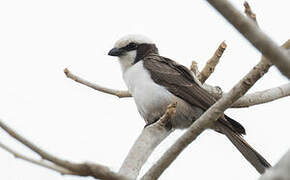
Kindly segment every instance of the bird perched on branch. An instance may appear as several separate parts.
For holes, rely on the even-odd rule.
[[[165,112],[170,103],[177,102],[176,112],[170,120],[170,127],[177,129],[183,129],[188,127],[208,109],[212,105],[217,101],[213,96],[200,86],[200,83],[194,78],[189,70],[184,66],[170,59],[159,55],[156,45],[149,39],[141,35],[127,35],[116,42],[113,49],[107,55],[118,57],[122,71],[124,80],[135,101],[139,112],[147,124],[151,124],[157,121]],[[225,135],[243,155],[256,169],[260,173],[264,173],[266,168],[271,166],[266,160],[245,141],[241,136],[246,133],[244,127],[238,122],[223,114],[218,120],[214,122],[211,128]]]

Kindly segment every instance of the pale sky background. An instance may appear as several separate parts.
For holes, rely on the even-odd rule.
[[[143,129],[144,122],[138,113],[132,98],[122,99],[95,91],[66,78],[62,70],[67,67],[74,73],[93,82],[109,87],[119,89],[126,88],[121,76],[119,64],[115,58],[106,56],[116,40],[129,33],[143,34],[155,41],[162,55],[189,66],[192,60],[198,61],[200,69],[222,41],[226,40],[228,46],[216,70],[207,83],[220,86],[224,91],[228,90],[260,60],[260,53],[256,50],[213,9],[204,1],[156,1],[152,0],[140,1],[126,0],[118,1],[108,0],[104,1],[90,0],[51,0],[47,1],[31,0],[0,0],[0,118],[27,138],[46,150],[62,158],[77,162],[90,161],[106,165],[117,171],[135,140]],[[219,179],[254,180],[260,176],[225,137],[212,131],[206,131],[194,141],[162,175],[160,180],[187,179]],[[247,130],[246,140],[262,154],[270,163],[275,164],[290,147],[289,97],[269,103],[248,108],[227,110],[227,114],[244,125]],[[272,1],[256,0],[249,2],[256,14],[260,27],[279,44],[290,38],[289,11],[289,1],[281,0]],[[61,180],[93,179],[89,177],[64,176],[52,171],[15,158],[0,148],[0,180],[24,180],[28,179]],[[249,92],[262,90],[284,84],[288,82],[274,67]],[[142,170],[142,175],[183,131],[179,131],[174,133],[159,146]],[[0,130],[0,141],[21,152],[33,157],[39,157],[8,136],[4,131]],[[243,11],[243,0],[234,0],[235,6]]]

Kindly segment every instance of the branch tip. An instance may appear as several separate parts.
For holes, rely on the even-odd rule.
[[[128,91],[124,91],[112,89],[101,86],[97,84],[92,83],[72,73],[66,68],[63,70],[67,77],[79,83],[94,89],[101,92],[108,94],[114,95],[120,98],[127,97],[131,97],[131,95]]]
[[[197,62],[193,60],[190,67],[190,71],[193,72],[194,75],[197,76],[199,75],[198,64],[197,66],[198,63]]]
[[[69,77],[69,75],[70,71],[66,68],[65,67],[64,72],[67,77]]]
[[[227,47],[227,45],[225,41],[223,41],[220,45],[220,46],[222,49],[226,49]]]
[[[208,79],[210,75],[214,72],[215,68],[219,62],[219,61],[225,50],[227,46],[224,40],[218,47],[212,57],[207,61],[205,66],[202,70],[198,75],[198,79],[202,84]]]
[[[215,54],[217,57],[221,57],[223,53],[227,47],[226,43],[225,42],[224,40],[219,46]],[[207,63],[211,63],[209,60]]]

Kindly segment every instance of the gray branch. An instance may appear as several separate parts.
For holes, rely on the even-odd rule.
[[[244,37],[277,67],[286,77],[290,78],[290,57],[288,52],[281,48],[271,39],[263,32],[257,26],[254,21],[251,20],[246,17],[233,6],[229,1],[225,0],[207,0],[210,4],[228,20]]]
[[[154,149],[173,131],[169,131],[166,127],[167,123],[175,112],[176,104],[172,104],[170,105],[169,105],[167,110],[163,116],[155,123],[144,128],[141,134],[137,139],[131,149],[123,163],[119,171],[120,175],[125,175],[130,178],[132,179],[136,179],[137,178],[142,167],[147,160],[150,156]]]
[[[10,153],[15,157],[31,163],[34,164],[47,168],[60,173],[62,174],[69,175],[75,175],[75,173],[69,170],[59,166],[55,165],[43,160],[37,160],[24,155],[20,153],[15,151],[4,144],[0,142],[0,147]]]
[[[243,96],[230,107],[240,108],[247,107],[251,106],[265,103],[269,102],[285,97],[290,96],[290,83],[288,83],[277,87],[253,93]]]
[[[56,157],[40,148],[19,134],[14,130],[6,125],[1,119],[0,122],[0,127],[5,131],[12,137],[24,145],[37,154],[42,158],[54,164],[49,167],[45,165],[48,165],[43,163],[42,164],[27,157],[18,154],[6,146],[2,145],[1,147],[7,151],[32,163],[40,165],[51,169],[61,173],[64,172],[63,174],[72,174],[82,176],[91,176],[98,179],[122,180],[131,180],[125,176],[119,174],[112,171],[107,167],[99,164],[87,163],[75,163],[65,160]],[[59,169],[62,168],[61,170]],[[66,171],[63,170],[68,170]]]

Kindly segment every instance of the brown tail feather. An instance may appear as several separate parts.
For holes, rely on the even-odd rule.
[[[271,165],[255,150],[237,133],[222,123],[218,122],[217,125],[219,127],[217,127],[219,131],[227,136],[227,137],[242,154],[256,169],[260,174],[263,174],[267,168],[271,167]]]

